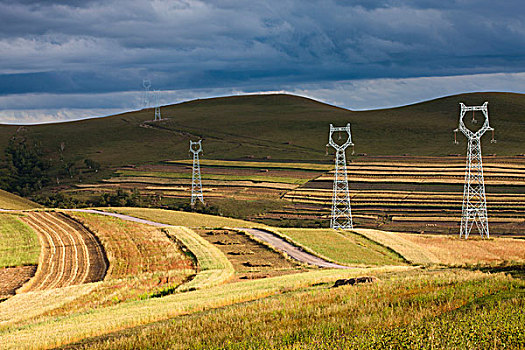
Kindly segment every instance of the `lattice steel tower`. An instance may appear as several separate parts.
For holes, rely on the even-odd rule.
[[[194,142],[190,140],[190,146],[189,150],[193,155],[192,180],[191,206],[195,205],[196,201],[200,200],[203,205],[204,203],[202,189],[201,177],[200,168],[199,155],[202,151],[202,147],[201,140]]]
[[[461,131],[468,139],[466,168],[463,199],[460,237],[467,239],[475,223],[482,237],[489,238],[489,231],[487,214],[485,188],[484,181],[482,161],[481,138],[486,131],[492,131],[492,143],[496,142],[494,139],[494,129],[489,126],[488,101],[481,106],[466,106],[460,102],[461,109],[459,119],[459,128],[454,130],[454,132]],[[482,111],[485,118],[484,123],[480,129],[475,132],[468,129],[464,123],[464,115],[470,111]],[[476,121],[473,116],[474,124]]]
[[[334,127],[331,123],[330,125],[329,142],[326,147],[331,146],[336,150],[335,161],[335,166],[332,203],[331,218],[331,222],[330,227],[334,229],[340,229],[347,230],[353,228],[353,224],[351,212],[347,173],[347,168],[345,151],[348,146],[353,146],[351,137],[350,122],[344,127]],[[349,135],[347,141],[341,145],[337,144],[333,139],[334,132],[345,132]]]
[[[155,90],[155,110],[154,121],[158,121],[162,120],[160,108],[159,101],[159,90]]]

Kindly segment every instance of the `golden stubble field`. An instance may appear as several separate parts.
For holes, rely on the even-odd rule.
[[[458,266],[481,264],[496,265],[494,264],[516,263],[523,264],[525,260],[525,240],[517,238],[502,238],[480,239],[473,234],[467,239],[462,239],[455,235],[408,234],[409,233],[383,231],[370,229],[355,229],[354,231],[399,253],[412,263],[425,265],[440,264]]]

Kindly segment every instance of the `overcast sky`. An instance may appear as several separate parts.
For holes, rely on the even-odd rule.
[[[525,91],[525,6],[522,0],[460,0],[456,1],[436,0],[397,1],[393,0],[329,1],[286,0],[272,1],[213,1],[77,0],[62,1],[0,0],[0,122],[18,123],[62,120],[104,115],[140,108],[143,79],[150,79],[153,89],[160,89],[160,104],[181,102],[189,99],[247,93],[288,92],[302,95],[354,110],[397,106],[451,94],[474,91]]]

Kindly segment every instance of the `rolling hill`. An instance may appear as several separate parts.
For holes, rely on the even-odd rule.
[[[53,164],[58,165],[60,144],[64,143],[63,157],[68,161],[79,162],[89,158],[101,163],[102,168],[132,164],[153,163],[167,159],[182,159],[188,157],[188,139],[204,138],[204,156],[209,159],[268,158],[272,159],[330,161],[324,156],[329,124],[343,125],[350,121],[357,153],[366,153],[371,156],[384,155],[442,156],[454,153],[465,153],[465,142],[463,136],[459,136],[460,145],[453,144],[453,129],[457,128],[459,101],[474,106],[488,100],[492,126],[496,129],[497,144],[483,143],[484,153],[496,153],[500,156],[509,156],[524,153],[522,136],[525,132],[525,95],[509,93],[473,93],[447,97],[398,108],[356,112],[332,106],[301,97],[281,94],[273,95],[252,95],[198,100],[162,107],[162,116],[168,119],[158,122],[147,122],[153,118],[153,110],[149,109],[100,118],[71,122],[26,126],[0,125],[0,147],[4,147],[13,135],[21,135],[40,144],[46,157]]]

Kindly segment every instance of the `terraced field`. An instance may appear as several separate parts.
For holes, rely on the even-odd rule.
[[[434,158],[431,163],[429,158],[423,158],[419,161],[396,159],[380,162],[376,160],[355,162],[349,164],[348,168],[351,203],[355,220],[358,226],[369,227],[378,227],[387,230],[445,233],[456,233],[461,213],[464,175],[464,164],[452,158]],[[485,178],[488,210],[492,233],[520,235],[525,235],[525,162],[517,158],[505,158],[497,161],[488,158],[485,163]],[[280,212],[270,213],[269,218],[296,216],[305,219],[323,219],[329,215],[331,202],[333,177],[330,171],[296,189],[290,191],[283,197],[294,203]]]
[[[262,200],[269,202],[270,206],[277,208],[287,203],[280,198],[289,191],[297,188],[312,179],[322,174],[322,168],[315,164],[303,164],[295,163],[283,164],[272,162],[255,162],[251,167],[250,162],[218,161],[203,160],[201,167],[203,190],[207,202],[220,208],[224,215],[228,216],[242,217],[250,212],[244,213],[251,204]],[[68,190],[69,194],[83,198],[90,198],[122,189],[130,191],[139,191],[143,197],[154,196],[162,199],[160,205],[169,201],[182,203],[188,199],[191,192],[191,171],[183,160],[164,164],[141,166],[130,168],[123,168],[116,170],[112,177],[95,184],[78,184],[74,189]],[[264,168],[264,163],[269,166]]]
[[[358,226],[398,231],[441,233],[456,233],[461,212],[464,176],[464,160],[459,157],[381,157],[355,156],[348,165],[349,184],[354,220]],[[328,226],[331,203],[333,177],[331,164],[277,162],[208,160],[202,159],[202,167],[204,195],[207,203],[215,205],[226,215],[233,215],[274,226],[306,225],[312,227]],[[525,159],[521,157],[496,157],[486,156],[484,164],[487,202],[492,233],[500,235],[525,235]],[[138,189],[142,196],[154,195],[186,201],[191,193],[189,160],[177,160],[162,164],[123,169],[116,172],[115,176],[99,184],[80,185],[70,193],[89,195],[120,189]],[[264,201],[269,203],[251,211],[246,209]]]

